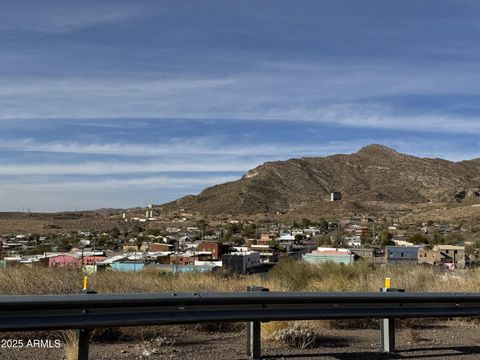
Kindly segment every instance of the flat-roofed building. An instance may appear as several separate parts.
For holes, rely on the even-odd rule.
[[[353,264],[354,260],[354,255],[349,249],[331,248],[320,247],[315,250],[302,256],[302,260],[312,264],[316,264],[328,262],[333,262],[335,263],[348,265]]]
[[[437,250],[440,254],[442,264],[445,266],[450,268],[461,269],[465,268],[466,257],[465,254],[465,246],[443,245],[435,245],[433,250]]]
[[[419,246],[386,246],[385,255],[387,264],[398,264],[402,263],[407,264],[407,263],[414,264],[418,263],[418,256]]]

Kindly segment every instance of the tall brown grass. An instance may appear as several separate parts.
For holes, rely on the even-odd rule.
[[[108,271],[95,273],[89,276],[89,288],[100,293],[183,292],[232,291],[245,291],[247,286],[252,285],[265,287],[273,291],[370,291],[377,292],[383,285],[385,276],[392,278],[392,287],[402,288],[408,291],[431,292],[446,292],[451,291],[480,292],[480,269],[473,269],[450,272],[419,266],[390,266],[374,268],[366,263],[359,263],[349,266],[327,263],[319,265],[310,265],[306,263],[288,259],[281,262],[266,276],[257,275],[231,276],[204,273],[162,274],[153,270],[130,273]],[[57,268],[42,268],[13,267],[0,270],[0,295],[58,294],[81,293],[83,274],[79,269]],[[264,333],[266,338],[282,329],[290,326],[288,322],[271,322],[263,325]],[[66,336],[65,348],[73,359],[75,340],[70,332]],[[332,324],[328,322],[308,322],[309,327],[320,330]],[[156,336],[158,332],[145,329],[137,329],[126,336],[132,337],[132,333],[138,331],[145,336]]]
[[[359,263],[349,266],[327,263],[319,265],[311,265],[300,261],[287,260],[281,262],[266,276],[256,275],[234,276],[194,272],[175,275],[169,274],[162,274],[154,270],[127,273],[111,271],[100,272],[89,275],[89,288],[100,293],[170,292],[244,291],[248,285],[262,286],[274,291],[378,291],[383,285],[385,276],[392,278],[392,287],[402,288],[408,291],[442,292],[455,291],[475,292],[480,291],[480,268],[454,271],[442,271],[432,268],[420,266],[397,266],[373,268],[366,263]],[[0,270],[0,295],[42,294],[65,294],[81,292],[84,274],[79,269],[65,268],[42,268],[13,267]]]

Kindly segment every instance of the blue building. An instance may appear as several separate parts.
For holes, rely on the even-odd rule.
[[[132,272],[139,271],[143,270],[144,266],[144,264],[140,262],[113,262],[111,265],[111,269],[116,270],[114,271]]]

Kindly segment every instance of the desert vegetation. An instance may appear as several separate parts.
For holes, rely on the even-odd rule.
[[[436,269],[432,267],[414,266],[383,266],[374,268],[367,263],[359,262],[349,266],[330,263],[313,265],[285,258],[265,276],[255,274],[251,275],[233,276],[222,274],[201,273],[195,272],[174,275],[160,273],[154,270],[127,273],[111,271],[99,272],[89,275],[89,287],[100,293],[117,293],[189,291],[244,291],[248,285],[262,286],[274,291],[378,291],[386,277],[392,278],[392,287],[402,288],[408,291],[480,291],[480,269],[470,269],[451,272]],[[81,270],[72,268],[42,268],[13,267],[0,270],[0,291],[1,295],[52,294],[68,294],[80,292],[84,275]]]
[[[480,291],[480,269],[471,269],[453,272],[440,271],[431,267],[411,266],[385,266],[374,268],[367,263],[359,262],[349,266],[327,263],[319,265],[312,265],[302,262],[286,259],[272,269],[267,276],[254,275],[232,276],[222,274],[188,273],[175,275],[169,274],[161,274],[156,271],[145,271],[130,273],[107,271],[89,275],[90,289],[103,293],[167,292],[244,291],[248,285],[262,286],[274,291],[379,291],[386,276],[392,278],[392,286],[411,291]],[[0,291],[2,295],[41,294],[68,294],[81,292],[83,273],[77,269],[11,267],[0,271]],[[326,321],[311,321],[307,322],[270,322],[262,325],[262,336],[267,340],[282,342],[289,346],[304,348],[315,346],[322,328],[336,326],[358,326],[360,324]],[[99,330],[94,333],[94,340],[135,340],[147,338],[168,337],[168,329],[164,327],[151,327],[149,328],[132,328],[117,330]],[[243,326],[228,326],[226,330],[221,325],[215,326],[218,331],[239,331]],[[66,332],[66,350],[72,349],[73,333]],[[207,325],[198,325],[198,331],[212,331]],[[368,326],[367,322],[361,322],[361,326]]]

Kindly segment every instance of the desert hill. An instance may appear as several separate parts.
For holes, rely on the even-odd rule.
[[[239,180],[214,186],[206,189],[196,196],[187,196],[162,206],[165,209],[185,208],[205,214],[253,214],[305,212],[333,208],[348,211],[360,211],[372,206],[380,208],[417,206],[430,203],[456,203],[480,198],[480,159],[456,162],[440,159],[422,158],[400,153],[381,145],[369,145],[352,154],[345,154],[322,157],[306,157],[265,163],[249,171]],[[331,191],[340,191],[344,197],[341,201],[333,203],[328,201]]]

